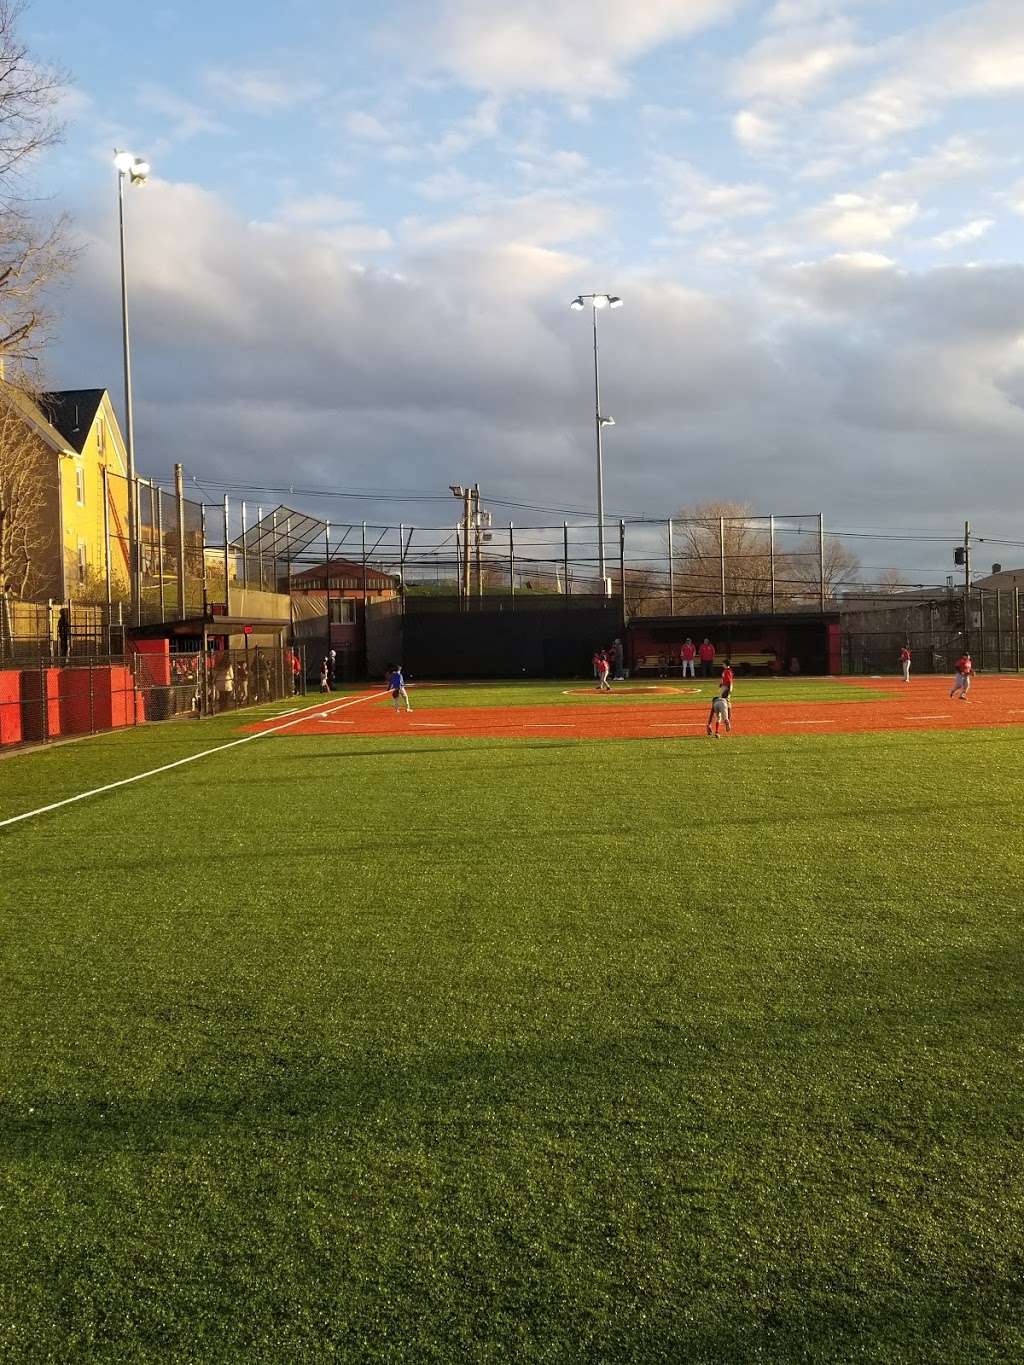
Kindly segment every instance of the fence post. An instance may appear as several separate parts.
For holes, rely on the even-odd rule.
[[[200,533],[202,544],[201,556],[202,570],[202,603],[204,620],[209,615],[208,583],[206,553],[206,514],[205,503],[200,503]],[[204,653],[205,651],[205,632],[204,634]]]
[[[162,490],[158,487],[155,491],[156,503],[156,516],[158,549],[157,562],[159,581],[159,594],[160,616],[161,623],[165,622],[164,550],[163,527],[163,516],[162,512],[163,498]]]
[[[112,598],[110,552],[109,497],[109,477],[107,468],[104,464],[101,472],[103,507],[104,546],[105,564],[105,583],[108,633],[108,655],[109,653],[109,637],[110,613]]]
[[[366,538],[366,524],[365,519],[362,523],[362,644],[362,668],[364,679],[368,673],[368,630],[367,607],[367,561]]]
[[[225,615],[230,616],[229,556],[228,552],[229,538],[229,496],[225,493],[223,507],[224,535],[224,583],[225,605]]]
[[[404,571],[405,552],[404,547],[405,538],[404,535],[404,523],[400,523],[399,528],[399,549],[400,551],[399,568],[400,590],[404,597],[405,586]]]
[[[721,615],[725,615],[727,611],[726,602],[726,577],[724,531],[724,517],[719,516],[720,567],[720,595]]]
[[[776,614],[776,583],[775,560],[775,518],[773,513],[769,518],[770,556],[770,609],[772,614]]]
[[[999,672],[1003,672],[1002,615],[1001,596],[1002,598],[1001,590],[996,589],[996,606],[997,612],[996,625],[997,645],[998,663],[997,667]]]
[[[183,474],[183,467],[181,463],[175,463],[175,490],[177,506],[178,546],[178,581],[179,603],[179,619],[187,620],[186,599],[185,546],[185,508]]]
[[[675,596],[673,519],[669,518],[667,523],[668,529],[668,561],[669,595],[670,615],[675,615]]]
[[[569,545],[568,524],[565,520],[563,523],[563,573],[565,593],[567,597],[571,595],[571,584],[569,576]]]
[[[515,594],[515,563],[514,540],[514,531],[513,524],[510,520],[509,527],[509,584],[510,596],[514,598]]]
[[[88,686],[89,690],[89,712],[90,734],[96,734],[94,696],[93,661],[91,657],[89,660]]]
[[[819,610],[823,615],[825,610],[825,556],[824,543],[823,514],[819,512],[818,517],[819,579]]]
[[[985,614],[985,590],[981,588],[978,590],[979,596],[979,622],[980,644],[980,667],[984,670],[986,661],[985,642],[986,635]]]
[[[248,581],[247,521],[247,508],[246,501],[242,499],[240,508],[241,524],[242,566],[242,582],[243,590],[247,589]]]
[[[619,526],[620,592],[621,602],[621,622],[624,630],[626,619],[626,594],[625,571],[625,522],[620,517]]]
[[[1013,590],[1014,647],[1015,667],[1015,671],[1020,672],[1020,622],[1019,599],[1019,589],[1016,585]]]

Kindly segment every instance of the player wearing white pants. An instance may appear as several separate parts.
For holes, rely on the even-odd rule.
[[[707,724],[707,735],[712,735],[712,725],[715,739],[720,737],[720,729],[723,722],[727,733],[731,733],[731,718],[729,700],[724,696],[717,696],[712,701]]]
[[[911,652],[908,646],[905,645],[900,652],[900,660],[904,683],[909,683],[910,678],[911,660]]]

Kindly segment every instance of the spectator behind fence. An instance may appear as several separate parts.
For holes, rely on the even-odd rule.
[[[59,612],[57,630],[59,658],[61,663],[66,663],[70,657],[71,629],[70,613],[67,607],[62,607]]]
[[[697,651],[691,638],[687,637],[680,651],[680,658],[682,665],[682,675],[684,678],[688,676],[695,677],[695,658]]]

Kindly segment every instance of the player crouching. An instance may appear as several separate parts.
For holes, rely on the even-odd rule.
[[[718,740],[721,736],[721,729],[723,722],[727,734],[731,732],[731,720],[729,700],[725,695],[719,695],[713,699],[707,722],[707,736],[713,735]]]

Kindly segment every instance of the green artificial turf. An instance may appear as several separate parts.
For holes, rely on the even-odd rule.
[[[1010,1361],[1024,1356],[1021,846],[1024,746],[1018,730],[955,733],[589,743],[275,737],[259,740],[0,831],[0,981],[0,1359],[15,1361],[873,1361]],[[234,737],[236,719],[114,735],[0,762],[0,817]]]
[[[593,680],[449,683],[410,683],[409,690],[414,706],[426,709],[474,706],[503,708],[520,705],[614,705],[626,702],[649,704],[707,706],[709,698],[719,693],[718,678],[631,680],[611,684],[611,692],[599,691]],[[735,697],[746,702],[857,702],[881,699],[896,692],[895,686],[887,688],[884,682],[875,688],[828,679],[750,679],[739,679],[734,686]]]

